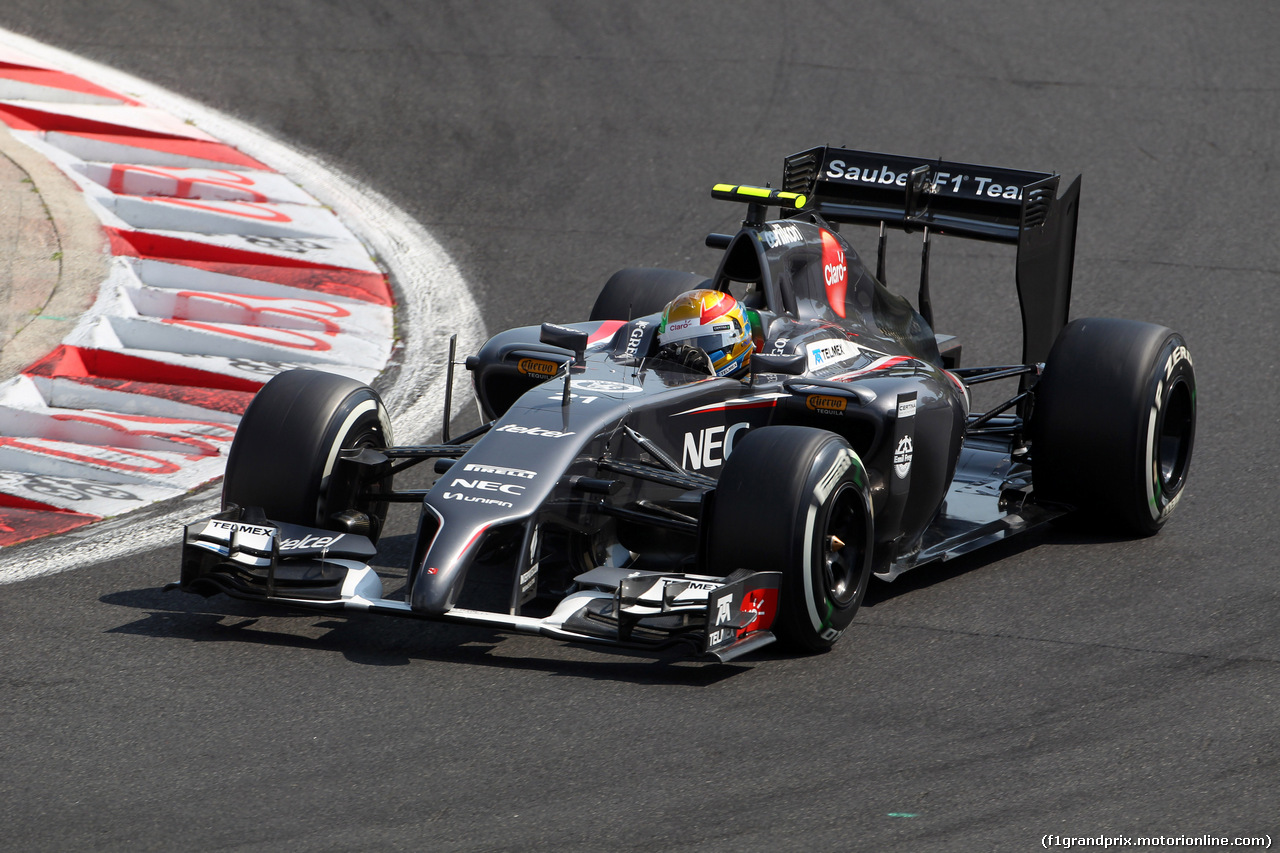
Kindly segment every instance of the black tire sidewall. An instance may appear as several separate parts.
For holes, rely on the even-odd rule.
[[[725,465],[713,503],[708,557],[713,574],[727,574],[738,570],[783,572],[779,610],[773,629],[783,647],[815,653],[830,648],[855,617],[870,580],[872,528],[866,475],[861,460],[842,437],[826,431],[796,425],[753,429],[739,441]],[[837,500],[855,500],[861,515],[857,540],[845,546],[857,549],[856,587],[840,602],[828,592],[822,564],[827,526]]]
[[[1034,487],[1039,500],[1070,505],[1102,525],[1145,536],[1159,531],[1178,502],[1186,482],[1194,436],[1195,380],[1192,360],[1182,336],[1162,326],[1126,320],[1088,319],[1074,321],[1063,330],[1048,358],[1043,376],[1036,386],[1031,428]],[[1164,484],[1158,469],[1159,444],[1151,440],[1167,422],[1176,400],[1190,418],[1179,476]]]
[[[325,528],[331,513],[352,507],[330,505],[343,497],[335,493],[333,477],[341,448],[354,446],[362,436],[370,446],[388,446],[392,441],[389,418],[377,393],[359,381],[318,371],[296,370],[281,373],[260,390],[244,414],[230,449],[223,489],[223,505],[258,506],[273,520]],[[385,515],[385,505],[375,505]]]
[[[627,321],[664,310],[667,304],[681,294],[692,290],[711,287],[711,281],[697,274],[658,268],[627,268],[614,273],[603,287],[594,304],[589,317],[589,321],[620,320]]]
[[[1138,467],[1134,478],[1143,484],[1143,493],[1139,496],[1141,506],[1132,508],[1133,523],[1142,533],[1153,534],[1162,527],[1181,499],[1187,479],[1194,442],[1195,420],[1195,381],[1193,364],[1185,342],[1175,333],[1169,335],[1154,362],[1155,367],[1149,379],[1145,395],[1147,402],[1147,423],[1135,460]],[[1184,458],[1175,467],[1176,474],[1167,483],[1161,473],[1159,437],[1169,425],[1168,420],[1180,416],[1175,409],[1186,405],[1190,407],[1190,433],[1181,454]]]

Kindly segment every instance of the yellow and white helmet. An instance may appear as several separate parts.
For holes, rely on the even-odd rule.
[[[746,372],[753,347],[750,325],[745,311],[735,298],[728,293],[707,289],[700,289],[683,293],[666,306],[658,332],[658,343],[662,348],[670,345],[695,347],[707,353],[716,376],[738,376]]]

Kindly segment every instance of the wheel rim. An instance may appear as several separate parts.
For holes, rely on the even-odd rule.
[[[1190,456],[1194,425],[1194,403],[1190,386],[1185,380],[1179,378],[1169,390],[1166,404],[1161,414],[1157,428],[1154,465],[1160,488],[1165,495],[1170,496],[1179,490],[1185,478]]]
[[[331,476],[329,485],[322,496],[321,519],[322,524],[333,515],[348,509],[353,509],[368,516],[373,529],[371,539],[377,540],[387,508],[386,502],[360,498],[361,491],[378,494],[388,491],[386,481],[380,480],[362,486],[359,479],[359,467],[352,465],[339,465]],[[380,429],[374,424],[367,424],[348,434],[349,440],[343,442],[342,450],[385,447],[385,442]]]
[[[863,542],[865,534],[862,502],[858,490],[845,483],[831,499],[824,534],[819,544],[825,591],[830,600],[840,607],[847,606],[857,598],[862,574]]]

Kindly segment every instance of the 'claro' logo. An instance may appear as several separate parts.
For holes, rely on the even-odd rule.
[[[809,410],[825,414],[836,414],[841,413],[846,409],[847,401],[843,397],[831,395],[815,395],[806,396],[806,406]]]
[[[544,377],[552,377],[559,371],[559,365],[552,361],[532,358],[521,358],[517,365],[517,369],[521,374]]]

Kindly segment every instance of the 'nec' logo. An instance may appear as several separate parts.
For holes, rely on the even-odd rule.
[[[452,488],[468,489],[473,490],[499,492],[514,495],[521,495],[525,487],[522,485],[483,480],[472,480],[460,478],[455,478],[451,484]]]
[[[686,433],[684,437],[682,467],[698,470],[707,467],[717,467],[729,456],[737,433],[749,428],[749,424],[744,421],[727,426],[716,426],[707,428],[695,433]]]

